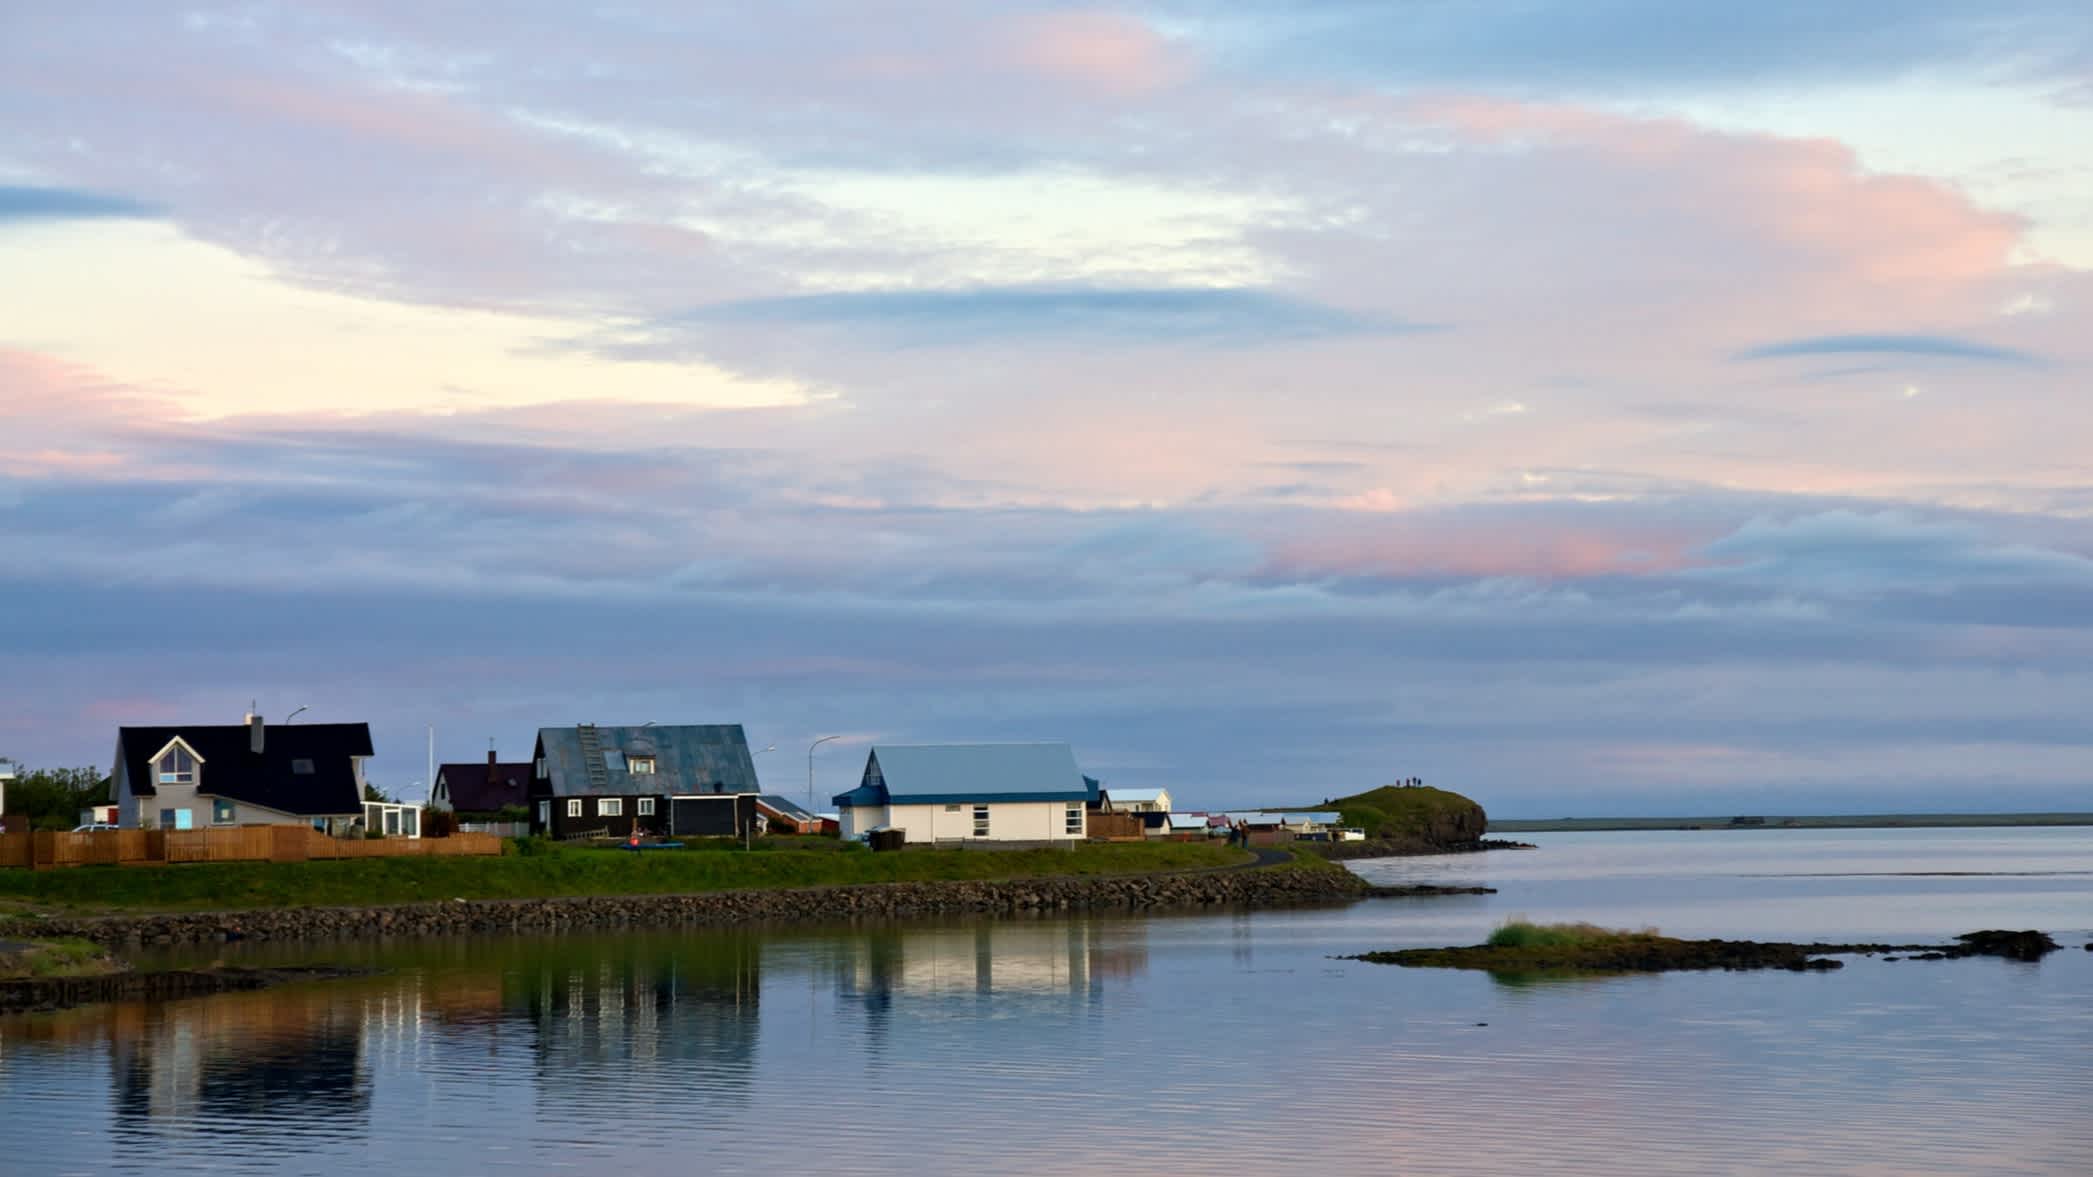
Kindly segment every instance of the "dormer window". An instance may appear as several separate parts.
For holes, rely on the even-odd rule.
[[[159,762],[158,783],[164,785],[194,785],[196,778],[196,759],[185,747],[178,745],[166,751]]]
[[[650,775],[656,773],[656,759],[652,756],[632,756],[628,758],[629,771],[636,775]]]

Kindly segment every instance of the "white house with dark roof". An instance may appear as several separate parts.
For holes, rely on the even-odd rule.
[[[1068,743],[881,745],[871,748],[860,786],[832,799],[839,810],[841,835],[849,839],[883,827],[903,831],[907,841],[924,843],[978,841],[1041,843],[1081,840],[1086,836],[1086,808],[1097,796],[1079,769]]]
[[[249,824],[299,824],[340,833],[363,819],[364,763],[374,752],[367,723],[268,725],[256,714],[238,725],[137,726],[119,728],[111,789],[120,827],[183,830]]]

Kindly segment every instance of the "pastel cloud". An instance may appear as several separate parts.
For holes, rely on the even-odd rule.
[[[96,192],[65,188],[0,186],[0,225],[12,221],[45,221],[114,218],[139,218],[157,215],[158,209],[142,202]]]
[[[1753,360],[1783,358],[1859,355],[1961,359],[2025,366],[2039,365],[2040,358],[2024,351],[1947,336],[1850,334],[1802,338],[1758,345],[1739,352],[1737,358]]]
[[[1171,46],[1148,24],[1124,14],[1100,10],[1072,10],[1040,13],[1014,18],[1007,34],[1011,41],[1007,52],[1019,64],[1046,76],[1064,79],[1119,96],[1139,96],[1179,81],[1189,69],[1182,51]]]

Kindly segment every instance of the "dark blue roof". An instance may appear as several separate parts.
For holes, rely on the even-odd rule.
[[[1071,747],[1065,743],[1012,743],[1006,744],[876,745],[869,753],[863,781],[858,788],[831,798],[837,806],[870,807],[891,804],[958,804],[1003,802],[1088,801],[1096,796],[1096,786],[1078,770]]]
[[[540,728],[536,754],[545,758],[551,794],[558,796],[604,795],[760,793],[754,765],[741,724],[724,725],[687,725],[599,726],[594,729],[600,754],[604,755],[604,786],[592,787],[579,727]],[[656,772],[635,775],[628,770],[631,757],[654,756]]]

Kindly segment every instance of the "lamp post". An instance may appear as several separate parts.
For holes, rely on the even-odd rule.
[[[817,738],[810,746],[808,752],[808,782],[809,812],[818,812],[815,806],[814,771],[814,752],[821,744],[843,738],[841,735],[831,735]]]
[[[307,706],[301,706],[292,712],[285,718],[284,722],[287,726],[298,715],[309,709]]]

